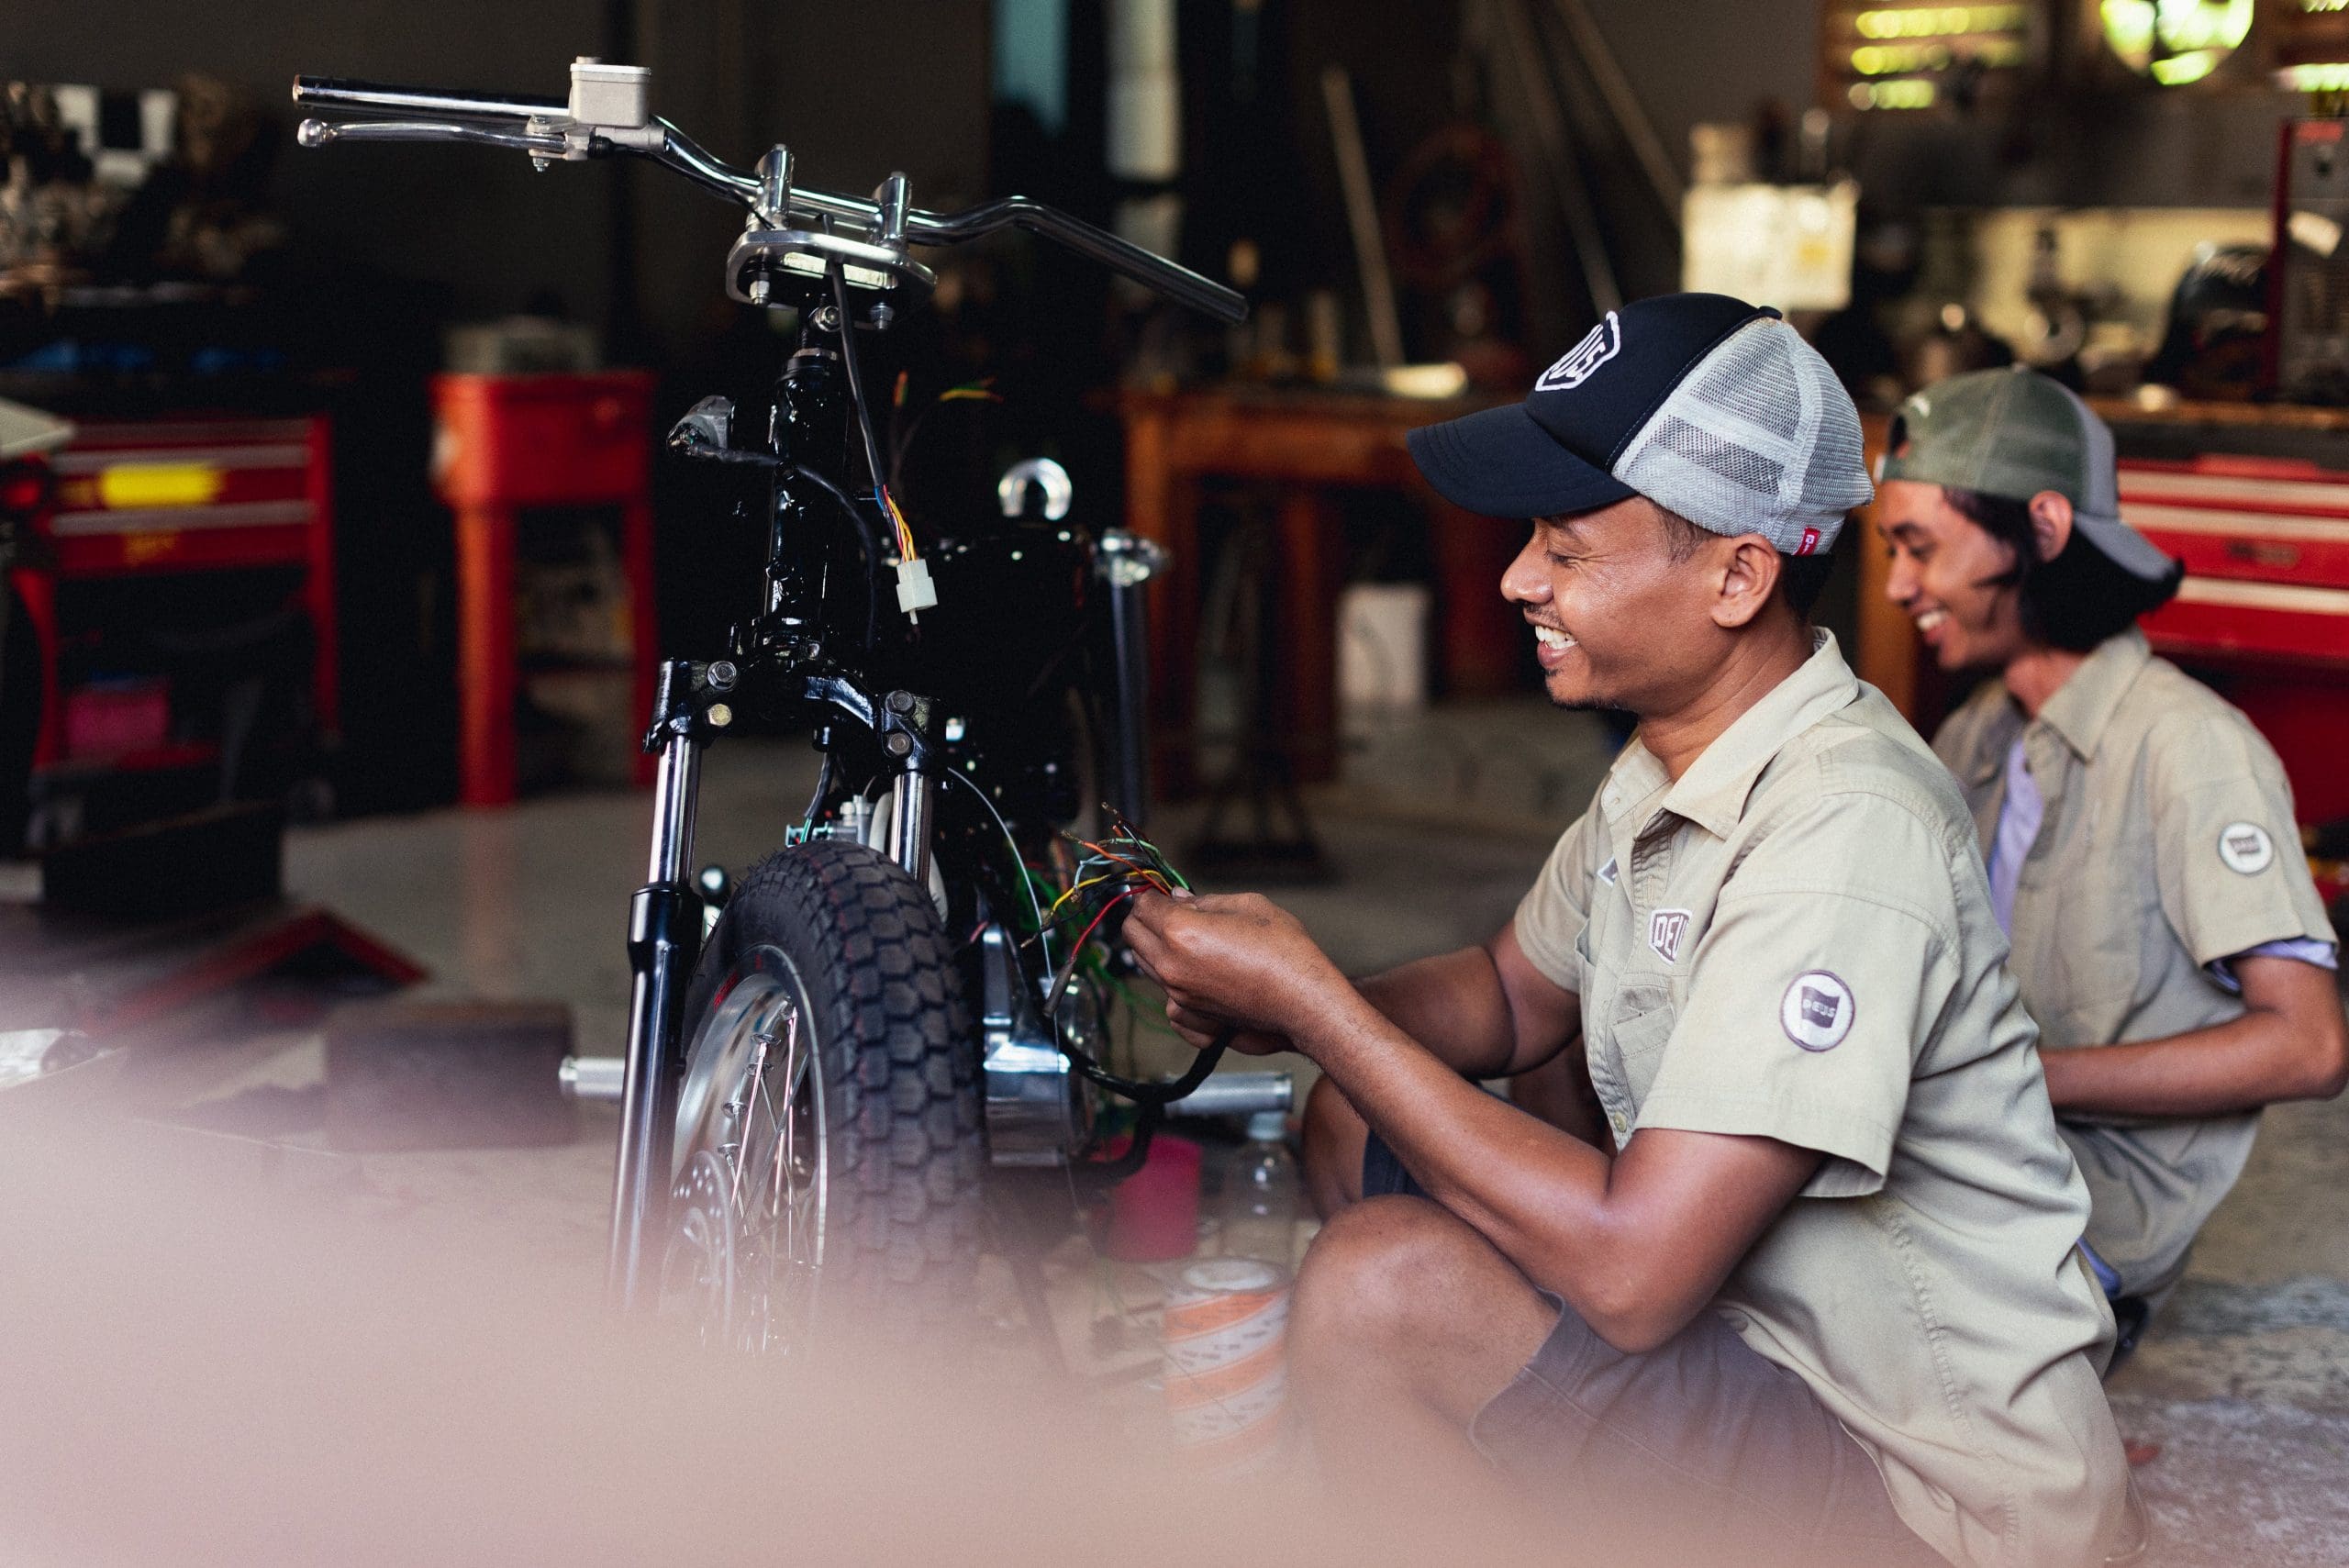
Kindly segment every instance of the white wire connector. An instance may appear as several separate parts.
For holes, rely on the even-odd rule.
[[[938,602],[937,591],[925,561],[918,557],[910,560],[900,559],[895,565],[897,577],[896,595],[901,610],[918,626],[919,610],[935,606]]]

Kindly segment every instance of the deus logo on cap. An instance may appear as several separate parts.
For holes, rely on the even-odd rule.
[[[1535,391],[1563,390],[1579,385],[1602,364],[1615,356],[1621,347],[1621,330],[1618,313],[1611,311],[1575,346],[1546,370],[1536,383]]]

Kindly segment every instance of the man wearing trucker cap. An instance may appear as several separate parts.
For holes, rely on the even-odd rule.
[[[2333,938],[2298,844],[2290,791],[2276,755],[2241,712],[2151,651],[2135,620],[2173,595],[2181,569],[2120,517],[2111,433],[2078,398],[2048,378],[2018,367],[1956,377],[1917,394],[1895,416],[1877,516],[1892,558],[1886,591],[1910,614],[1943,668],[1992,675],[1940,729],[1933,746],[1957,777],[1982,836],[1994,911],[2014,940],[2009,967],[2037,1023],[2049,1095],[2092,1195],[2087,1246],[2128,1341],[2182,1273],[2196,1233],[2243,1169],[2264,1104],[2337,1095],[2349,1076]]]
[[[1821,359],[1772,312],[1717,295],[1680,295],[1624,307],[1545,371],[1524,402],[1418,432],[1411,452],[1436,490],[1466,510],[1533,522],[1500,587],[1535,628],[1546,690],[1560,706],[1627,709],[1641,726],[1504,929],[1487,942],[1349,984],[1287,915],[1256,895],[1141,900],[1129,929],[1136,955],[1170,990],[1169,1017],[1196,1042],[1235,1025],[1241,1050],[1297,1049],[1323,1069],[1308,1114],[1308,1174],[1329,1220],[1301,1269],[1292,1309],[1290,1362],[1324,1466],[1383,1501],[1541,1520],[1596,1562],[2094,1564],[2133,1536],[2125,1462],[2099,1379],[2113,1323],[2079,1250],[2087,1196],[2050,1111],[1965,806],[1944,768],[1806,616],[1845,511],[1868,499],[1856,414]],[[1577,1069],[1580,1111],[1554,1126],[1477,1088],[1567,1052]]]

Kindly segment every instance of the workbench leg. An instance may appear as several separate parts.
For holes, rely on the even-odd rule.
[[[632,712],[639,720],[648,720],[654,700],[660,654],[659,648],[652,515],[650,506],[638,501],[622,507],[622,561],[629,589],[629,628],[634,682]],[[649,787],[653,780],[657,758],[640,748],[635,756],[633,781],[640,787]]]
[[[1290,749],[1298,783],[1319,783],[1333,779],[1338,773],[1337,669],[1337,602],[1342,581],[1342,543],[1337,507],[1324,490],[1300,486],[1285,492],[1279,505],[1278,626],[1274,630],[1278,699],[1279,728]]]
[[[1529,525],[1474,515],[1429,496],[1428,510],[1435,573],[1440,656],[1444,695],[1454,698],[1502,695],[1520,689],[1531,662],[1521,610],[1502,596],[1501,577],[1524,543]]]
[[[461,507],[456,514],[459,610],[460,799],[468,807],[509,805],[517,795],[518,679],[515,593],[516,515],[510,507]]]

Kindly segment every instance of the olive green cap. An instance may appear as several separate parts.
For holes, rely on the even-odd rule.
[[[1907,398],[1894,417],[1876,479],[1930,483],[2022,502],[2045,490],[2064,495],[2072,504],[2076,530],[2122,570],[2148,582],[2164,580],[2175,572],[2175,562],[2120,517],[2116,458],[2110,428],[2080,398],[2054,380],[2021,365],[1967,373],[1937,383]]]

